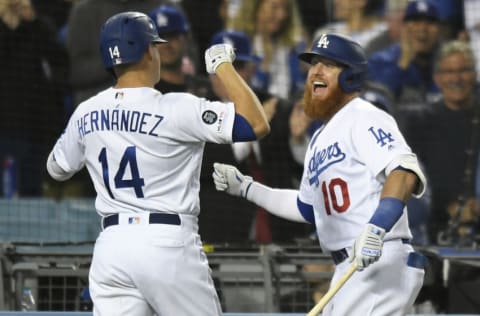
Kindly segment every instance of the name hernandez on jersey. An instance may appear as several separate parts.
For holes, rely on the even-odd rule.
[[[351,241],[356,238],[373,214],[377,206],[386,176],[384,170],[397,156],[411,152],[399,130],[394,120],[391,116],[360,98],[356,98],[344,107],[325,125],[320,128],[313,136],[309,144],[305,158],[305,167],[299,194],[300,201],[313,205],[318,236],[324,250],[331,251],[351,246]],[[387,235],[386,240],[394,238],[411,238],[406,211]]]
[[[104,109],[100,110],[94,110],[86,113],[76,121],[80,138],[97,131],[118,131],[138,133],[156,137],[159,136],[157,129],[164,117],[159,115],[146,112],[133,111],[121,109],[109,110],[111,109]]]
[[[99,214],[103,216],[111,213],[156,211],[191,214],[195,215],[199,213],[199,203],[198,194],[200,187],[199,180],[196,176],[200,171],[205,142],[228,144],[232,142],[232,134],[235,112],[234,104],[210,101],[185,93],[174,93],[162,94],[152,88],[135,88],[119,89],[109,88],[79,105],[71,117],[64,132],[57,142],[53,151],[57,162],[66,172],[76,172],[86,165],[97,191],[96,207]]]

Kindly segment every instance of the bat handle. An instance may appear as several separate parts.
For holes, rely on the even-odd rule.
[[[317,316],[323,309],[326,305],[332,298],[340,289],[344,284],[353,274],[357,269],[357,265],[354,261],[350,266],[348,270],[341,277],[328,291],[321,299],[312,309],[307,315],[308,316]]]

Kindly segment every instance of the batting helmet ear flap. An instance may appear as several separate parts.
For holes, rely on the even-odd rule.
[[[364,72],[355,71],[354,69],[350,68],[344,68],[346,69],[342,70],[340,74],[338,79],[340,87],[345,93],[351,93],[356,91],[360,91],[362,88],[365,76]]]

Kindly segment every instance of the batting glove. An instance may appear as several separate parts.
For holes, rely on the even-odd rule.
[[[212,46],[205,51],[205,59],[206,69],[209,74],[215,74],[217,69],[220,64],[227,62],[232,63],[235,59],[236,56],[234,50],[233,46],[229,44],[217,44]]]
[[[212,174],[215,186],[218,191],[224,191],[232,195],[236,196],[240,196],[246,198],[247,189],[253,181],[252,177],[243,175],[236,167],[226,164],[214,163],[214,170],[213,174]]]
[[[355,261],[357,265],[357,270],[362,270],[379,259],[382,253],[383,240],[385,233],[385,229],[369,223],[365,227],[363,231],[357,238],[354,244],[353,248],[353,252],[350,258],[350,262]]]

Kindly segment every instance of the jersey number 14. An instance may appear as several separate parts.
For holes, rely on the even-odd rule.
[[[131,146],[127,147],[120,161],[119,167],[114,177],[115,188],[133,188],[137,197],[143,199],[144,195],[142,188],[145,184],[144,179],[140,177],[137,163],[136,152],[136,146]],[[107,152],[105,147],[103,147],[99,155],[98,159],[102,165],[103,177],[104,183],[109,195],[113,199],[115,199],[112,192],[110,187],[109,174],[109,170],[107,158]],[[131,179],[124,179],[125,172],[128,165],[130,169]]]

